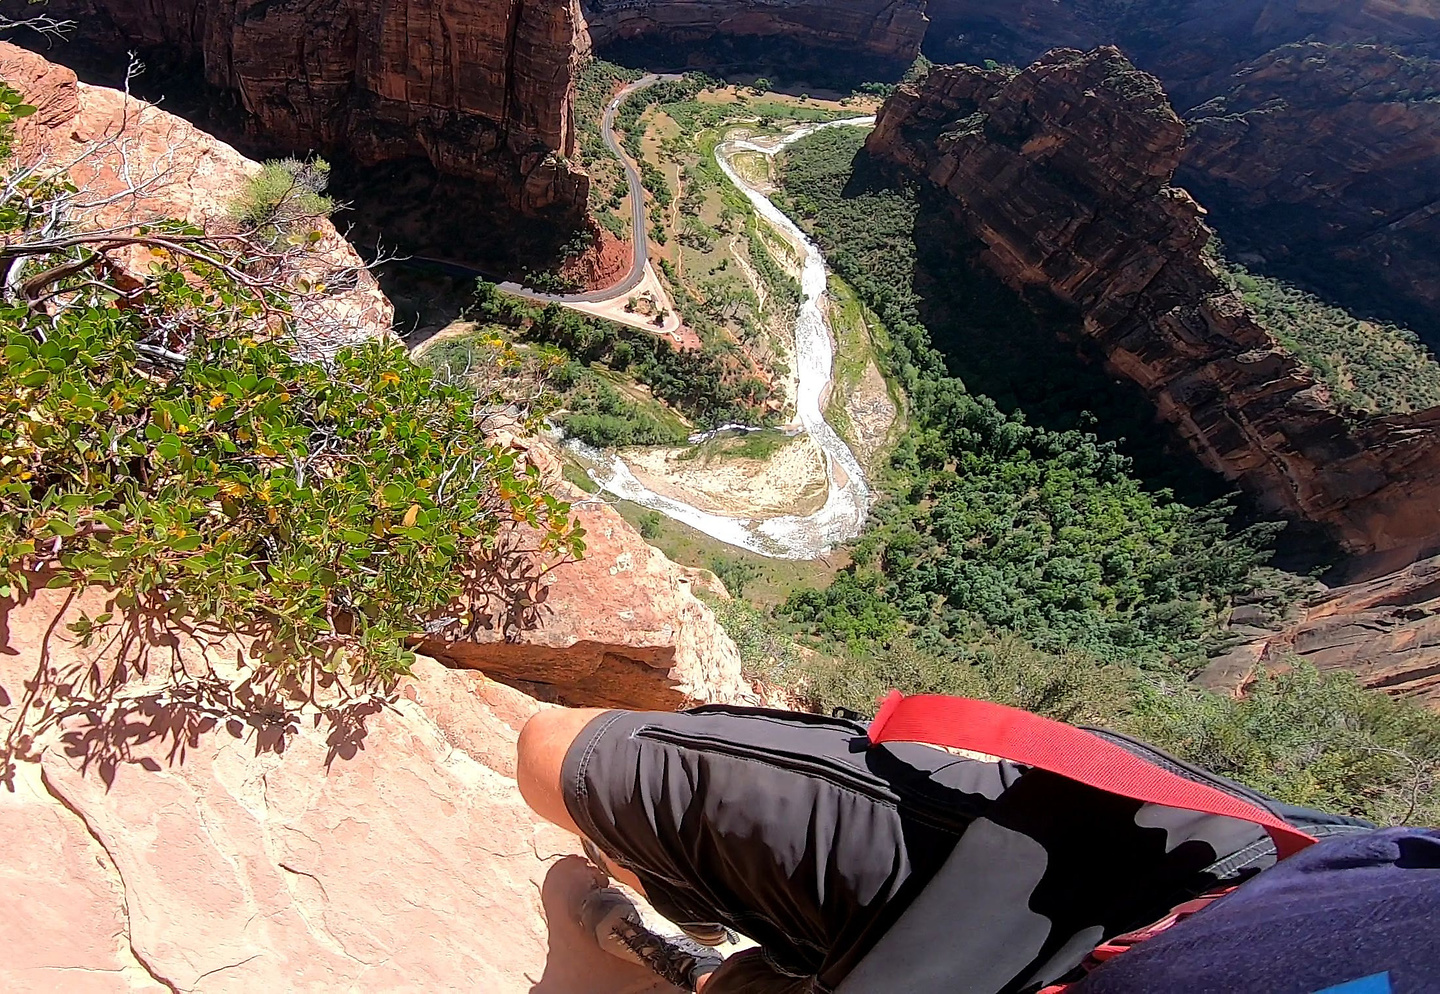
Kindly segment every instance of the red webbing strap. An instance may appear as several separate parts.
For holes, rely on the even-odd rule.
[[[1053,773],[1113,794],[1144,802],[1242,820],[1262,826],[1274,841],[1278,856],[1282,859],[1317,841],[1264,808],[1221,790],[1169,772],[1088,731],[1011,707],[972,699],[935,695],[904,696],[892,690],[868,730],[871,745],[901,740],[980,752]]]

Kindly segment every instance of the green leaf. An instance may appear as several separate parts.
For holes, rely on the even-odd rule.
[[[154,451],[158,458],[167,461],[175,459],[182,452],[183,444],[179,436],[172,433],[164,436],[156,445]]]

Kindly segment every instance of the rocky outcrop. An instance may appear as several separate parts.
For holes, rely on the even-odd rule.
[[[1021,73],[965,67],[936,68],[919,85],[903,86],[887,102],[867,146],[873,156],[933,184],[967,235],[983,245],[981,259],[1015,291],[1047,293],[1081,313],[1084,333],[1098,346],[1113,371],[1138,383],[1206,465],[1243,484],[1276,510],[1323,523],[1352,551],[1430,552],[1440,532],[1440,432],[1440,410],[1353,425],[1333,410],[1327,391],[1266,333],[1222,283],[1202,251],[1210,237],[1198,203],[1169,182],[1180,161],[1186,130],[1155,79],[1137,70],[1114,47],[1090,51],[1055,50]]]
[[[85,40],[121,54],[130,46],[154,59],[201,66],[206,83],[237,96],[251,130],[266,144],[290,151],[341,152],[366,165],[415,157],[427,157],[442,173],[470,178],[499,191],[518,209],[574,222],[584,213],[589,178],[569,161],[576,139],[572,115],[575,68],[589,47],[575,0],[545,3],[522,0],[477,0],[469,3],[383,2],[376,0],[332,0],[319,4],[264,0],[202,0],[198,4],[159,0],[141,5],[117,0],[56,0],[49,12],[75,18]]]
[[[581,0],[593,43],[599,48],[624,40],[651,38],[668,43],[706,41],[717,36],[792,41],[806,48],[843,52],[853,59],[907,66],[917,56],[927,25],[924,0]]]
[[[1140,67],[1160,78],[1182,107],[1192,106],[1229,88],[1233,72],[1277,47],[1306,40],[1332,45],[1375,42],[1417,55],[1440,55],[1440,3],[1435,0],[1230,0],[1223,4],[1197,0],[1172,0],[1163,4],[1139,4],[1106,0],[1021,0],[1000,4],[979,0],[927,0],[927,13],[932,23],[924,45],[934,56],[974,62],[989,58],[1024,65],[1054,47],[1088,48],[1107,43],[1116,44]]]
[[[0,986],[7,991],[483,990],[490,994],[674,994],[650,974],[601,952],[575,925],[579,901],[595,882],[573,836],[537,822],[522,801],[513,778],[516,734],[541,703],[517,687],[567,703],[667,707],[707,701],[752,701],[735,649],[706,607],[688,593],[687,573],[650,548],[607,505],[580,506],[591,546],[586,560],[554,567],[535,596],[485,602],[490,612],[466,640],[457,633],[429,644],[450,666],[423,655],[389,698],[329,696],[298,711],[247,681],[251,641],[233,634],[136,624],[121,611],[120,630],[87,646],[68,626],[115,608],[105,590],[38,590],[21,604],[0,600],[0,878],[10,899],[0,925],[9,952],[0,963]]]
[[[1440,168],[1440,60],[1407,57],[1381,45],[1330,45],[1312,42],[1281,47],[1244,66],[1224,93],[1186,112],[1191,131],[1178,179],[1255,223],[1235,225],[1269,265],[1282,267],[1295,256],[1323,254],[1339,262],[1333,279],[1359,284],[1346,296],[1361,297],[1368,282],[1374,296],[1411,301],[1424,315],[1416,326],[1440,328]]]
[[[1232,619],[1232,630],[1244,640],[1242,644],[1209,664],[1199,677],[1200,684],[1221,692],[1241,693],[1261,666],[1278,667],[1299,659],[1323,670],[1351,671],[1365,686],[1414,697],[1433,708],[1440,708],[1440,557],[1433,556],[1381,577],[1323,591],[1311,599],[1296,619],[1278,626],[1252,627],[1244,624],[1246,618]]]
[[[495,437],[538,468],[548,490],[571,502],[585,534],[585,557],[556,566],[537,560],[512,563],[501,578],[465,604],[468,622],[457,621],[419,644],[420,650],[452,666],[479,669],[547,700],[573,705],[608,706],[672,710],[697,701],[738,701],[750,695],[736,647],[692,589],[694,571],[676,564],[645,542],[608,502],[588,496],[561,478],[559,461],[548,444],[501,429]]]
[[[91,194],[80,221],[95,228],[179,218],[212,230],[231,229],[230,202],[260,165],[179,118],[115,90],[80,83],[72,71],[12,45],[0,41],[0,77],[22,93],[38,112],[16,123],[17,154],[22,162],[42,168],[66,168],[71,181]],[[322,273],[346,272],[335,292],[297,302],[297,323],[307,345],[324,351],[389,335],[394,310],[350,244],[325,220],[316,225],[321,235],[306,266]],[[134,260],[142,272],[148,258]]]
[[[663,994],[672,990],[585,940],[574,923],[579,900],[595,883],[573,836],[535,821],[512,780],[515,738],[525,719],[542,704],[477,672],[450,670],[422,657],[391,701],[289,719],[238,699],[159,690],[134,674],[111,701],[55,715],[48,730],[34,739],[7,737],[6,746],[21,744],[0,791],[0,840],[8,908],[0,923],[8,952],[0,964],[0,986],[11,992],[75,991],[404,990],[571,994]],[[115,669],[121,639],[87,650],[65,628],[85,609],[93,616],[108,599],[102,591],[41,591],[22,605],[0,602],[0,733],[10,733],[22,710],[36,701],[27,691],[58,674]],[[147,651],[194,675],[246,651],[241,639],[170,632],[127,643],[129,665]]]

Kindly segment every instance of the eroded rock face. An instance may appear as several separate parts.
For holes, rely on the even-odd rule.
[[[599,48],[621,40],[651,38],[668,43],[703,41],[716,36],[788,40],[813,48],[845,52],[853,58],[893,64],[910,64],[918,53],[927,25],[924,0],[581,0],[593,43]]]
[[[1380,577],[1324,591],[1312,599],[1297,619],[1267,632],[1238,628],[1247,641],[1208,665],[1198,682],[1218,691],[1240,693],[1260,667],[1284,665],[1297,658],[1321,669],[1353,672],[1366,686],[1415,697],[1433,708],[1440,708],[1440,557],[1431,557]]]
[[[574,838],[533,818],[513,782],[516,735],[542,704],[508,682],[572,703],[640,707],[754,699],[739,673],[737,652],[705,606],[688,594],[686,573],[649,549],[607,505],[581,509],[592,539],[590,559],[556,569],[538,597],[487,603],[509,626],[434,643],[451,667],[422,655],[392,698],[286,713],[243,681],[250,638],[225,632],[129,627],[86,646],[68,626],[115,608],[104,589],[38,590],[22,604],[0,601],[0,839],[7,856],[0,877],[10,898],[0,929],[12,952],[0,962],[0,986],[8,991],[483,990],[490,994],[674,994],[649,973],[602,952],[575,924],[579,901],[597,883]]]
[[[936,60],[978,62],[989,57],[1024,65],[1051,48],[1117,44],[1136,65],[1159,78],[1192,130],[1179,179],[1217,213],[1221,232],[1232,249],[1259,257],[1253,261],[1342,303],[1409,323],[1431,341],[1440,340],[1440,170],[1433,167],[1440,136],[1440,0],[1228,0],[1223,4],[1196,0],[1144,5],[1095,0],[1029,0],[1000,4],[971,0],[928,0],[932,23],[925,48]]]
[[[1246,238],[1273,264],[1283,265],[1293,254],[1322,252],[1339,261],[1335,279],[1378,284],[1371,296],[1397,295],[1422,309],[1418,326],[1440,328],[1440,89],[1440,60],[1406,57],[1390,48],[1374,45],[1330,45],[1312,42],[1279,48],[1244,66],[1224,93],[1186,112],[1191,132],[1179,177],[1186,185],[1234,204],[1237,211],[1263,211],[1249,228],[1267,224],[1275,229],[1273,238]]]
[[[115,90],[79,82],[72,71],[12,45],[0,41],[0,76],[37,108],[37,113],[16,122],[17,151],[21,162],[59,169],[67,166],[72,182],[94,195],[85,199],[99,206],[85,212],[84,224],[97,228],[168,219],[186,220],[211,230],[234,230],[228,207],[245,182],[260,170],[260,165],[174,115]],[[389,335],[394,310],[352,247],[327,220],[319,222],[313,263],[318,271],[343,270],[354,278],[343,281],[348,288],[298,304],[297,321],[306,346],[324,351]],[[136,265],[143,270],[149,261],[137,258]]]
[[[471,178],[496,189],[520,210],[576,222],[584,212],[589,177],[568,161],[576,139],[572,114],[575,68],[589,47],[575,0],[542,3],[525,0],[383,3],[378,0],[325,0],[319,4],[268,0],[201,0],[200,4],[163,0],[139,5],[118,0],[57,0],[50,12],[75,18],[88,39],[112,48],[135,47],[165,59],[201,65],[207,83],[237,95],[251,126],[269,145],[298,150],[343,151],[366,165],[422,155],[444,173]]]
[[[1112,370],[1139,384],[1207,466],[1248,487],[1275,509],[1325,524],[1354,552],[1431,550],[1440,522],[1440,440],[1437,410],[1353,425],[1332,410],[1327,390],[1276,344],[1221,282],[1202,252],[1210,236],[1198,203],[1169,182],[1181,158],[1186,129],[1155,79],[1137,70],[1114,47],[1090,51],[1056,50],[1019,74],[962,67],[935,68],[919,86],[902,86],[884,107],[868,145],[871,154],[935,185],[966,233],[984,245],[983,261],[1017,292],[1045,291],[1082,313],[1084,333],[1098,344]]]

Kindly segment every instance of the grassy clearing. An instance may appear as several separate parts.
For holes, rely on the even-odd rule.
[[[759,431],[749,432],[740,435],[723,435],[708,439],[691,446],[677,456],[680,460],[693,461],[708,467],[715,459],[748,459],[758,461],[766,461],[773,457],[781,448],[794,441],[794,437],[776,429],[767,429]]]
[[[828,281],[829,318],[835,341],[835,357],[832,369],[832,388],[824,413],[826,419],[859,456],[867,449],[850,415],[850,405],[866,376],[867,368],[873,363],[883,379],[886,393],[897,412],[895,424],[891,425],[884,443],[869,455],[869,468],[874,470],[883,460],[893,442],[904,430],[905,397],[902,390],[886,372],[891,367],[886,358],[891,345],[888,333],[879,318],[841,277],[831,274]]]

